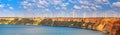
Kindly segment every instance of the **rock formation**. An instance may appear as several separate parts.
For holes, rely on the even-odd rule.
[[[63,26],[68,27],[81,28],[86,29],[97,30],[105,33],[109,33],[109,35],[120,35],[120,18],[0,18],[0,24],[18,24],[31,25],[38,25],[51,26]]]

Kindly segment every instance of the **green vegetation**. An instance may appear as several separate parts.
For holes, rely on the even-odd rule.
[[[42,18],[35,19],[31,18],[11,18],[1,19],[0,17],[0,23],[5,24],[18,24],[31,25],[39,25],[40,24],[42,20],[45,20]]]

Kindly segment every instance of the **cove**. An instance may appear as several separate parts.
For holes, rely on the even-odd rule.
[[[0,25],[0,35],[105,35],[107,34],[97,31],[90,30],[82,29],[75,28],[63,27],[57,27],[53,26],[55,27],[49,26],[34,26],[20,25]]]

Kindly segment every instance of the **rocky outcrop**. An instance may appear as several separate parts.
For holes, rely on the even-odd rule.
[[[86,29],[97,30],[105,33],[109,33],[109,35],[120,35],[120,18],[0,18],[0,24],[18,24],[31,25],[38,25],[51,26],[63,26],[68,27],[81,28]]]
[[[120,30],[119,26],[120,26],[119,24],[120,24],[120,19],[119,18],[50,18],[50,19],[46,19],[45,22],[42,22],[43,24],[40,25],[47,25],[47,26],[67,26],[67,27],[83,28],[83,29],[91,29],[91,30],[97,30],[105,33],[109,33],[109,35],[116,35],[117,34],[119,35],[120,31],[119,31]],[[113,24],[118,24],[118,26]],[[49,21],[48,23],[47,21]],[[46,23],[45,23],[46,22]],[[117,27],[117,28],[116,28]]]

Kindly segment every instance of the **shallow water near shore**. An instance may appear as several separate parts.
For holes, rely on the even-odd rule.
[[[34,26],[20,25],[0,25],[0,35],[104,35],[106,34],[98,31],[89,30],[83,29],[74,28],[64,27],[58,27],[44,26]]]

